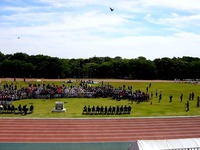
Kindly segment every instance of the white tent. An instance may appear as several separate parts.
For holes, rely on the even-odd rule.
[[[160,140],[139,140],[134,142],[130,145],[129,146],[128,150],[176,150],[174,149],[179,150],[200,150],[200,138],[190,138],[188,139],[178,139]]]

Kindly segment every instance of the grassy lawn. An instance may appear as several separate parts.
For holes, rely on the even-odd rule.
[[[153,95],[152,104],[151,106],[149,102],[144,102],[137,104],[135,101],[132,105],[128,100],[123,100],[119,101],[113,100],[110,98],[80,98],[46,99],[31,99],[15,101],[13,103],[16,108],[19,104],[23,105],[27,104],[28,108],[32,102],[34,106],[34,113],[24,116],[17,114],[0,114],[0,117],[8,117],[31,118],[81,118],[114,117],[142,117],[165,116],[193,116],[200,115],[200,106],[199,108],[196,106],[197,102],[197,96],[200,96],[200,85],[180,83],[176,83],[170,82],[171,83],[161,82],[152,82],[151,88],[149,88],[149,92],[153,91],[154,97]],[[82,110],[85,105],[95,106],[99,105],[100,106],[105,106],[130,105],[132,108],[131,114],[117,115],[82,115]],[[132,86],[134,91],[139,89],[145,92],[147,87],[150,83],[140,82],[128,82],[122,83],[116,82],[110,83],[112,82],[108,83],[114,86],[114,87],[118,87],[124,84],[127,86]],[[67,112],[57,113],[52,111],[55,106],[55,102],[63,102]],[[195,97],[193,101],[190,101],[190,109],[187,113],[185,110],[185,104],[189,97],[190,92],[195,92]],[[158,94],[161,90],[163,94],[162,100],[158,104],[158,98],[155,97],[155,91],[158,90]],[[171,94],[173,95],[173,99],[171,103],[169,101],[169,95]],[[180,94],[183,93],[183,100],[184,101],[180,102]],[[54,84],[62,84],[60,81]],[[22,82],[17,84],[23,84]]]

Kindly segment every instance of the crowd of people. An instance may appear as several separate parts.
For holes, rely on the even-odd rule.
[[[22,86],[18,87],[12,83],[10,84],[6,83],[4,84],[0,84],[0,104],[11,104],[12,100],[29,99],[43,99],[64,98],[93,98],[102,97],[104,98],[109,97],[117,100],[126,99],[132,100],[135,101],[141,101],[148,100],[150,96],[146,93],[139,90],[133,91],[131,86],[126,87],[125,85],[121,86],[122,87],[115,88],[111,85],[109,84],[105,84],[93,86],[90,85],[85,82],[81,82],[78,86],[72,84],[67,86],[64,82],[63,84],[59,86],[54,84],[55,83],[49,84],[31,83],[27,83],[27,86],[23,87]]]
[[[0,113],[17,113],[21,114],[22,113],[26,115],[28,111],[31,112],[33,111],[33,107],[31,104],[30,108],[27,108],[27,105],[15,107],[12,103],[12,101],[24,99],[42,99],[65,98],[98,98],[98,97],[115,99],[118,100],[127,99],[127,100],[140,102],[145,101],[149,99],[149,95],[146,93],[139,90],[133,91],[132,86],[128,86],[124,85],[116,88],[109,84],[104,84],[104,83],[96,85],[92,82],[87,82],[81,81],[79,85],[72,82],[68,83],[63,82],[62,85],[57,85],[53,83],[49,84],[41,83],[32,83],[24,81],[26,86],[22,86],[18,84],[10,83],[4,82],[6,83],[0,83]],[[92,107],[89,106],[83,111],[87,113],[106,114],[129,114],[131,110],[131,106],[112,106],[106,107],[108,106],[102,107],[104,106],[98,107],[100,106]]]

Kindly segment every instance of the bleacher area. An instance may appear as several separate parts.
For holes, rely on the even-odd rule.
[[[110,107],[106,106],[92,106],[92,107],[90,106],[86,107],[88,106],[84,106],[82,114],[85,115],[114,115],[129,114],[131,113],[131,108],[132,110],[131,106],[126,106],[126,105],[124,106],[108,106]]]
[[[34,108],[33,104],[32,106],[31,104],[29,108],[27,108],[27,105],[22,106],[20,105],[17,107],[16,107],[12,104],[7,105],[5,104],[1,105],[0,106],[0,114],[18,114],[25,115],[33,113]]]

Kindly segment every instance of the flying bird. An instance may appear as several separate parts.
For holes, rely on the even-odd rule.
[[[113,10],[115,9],[110,7],[110,10],[113,11],[115,11]]]

